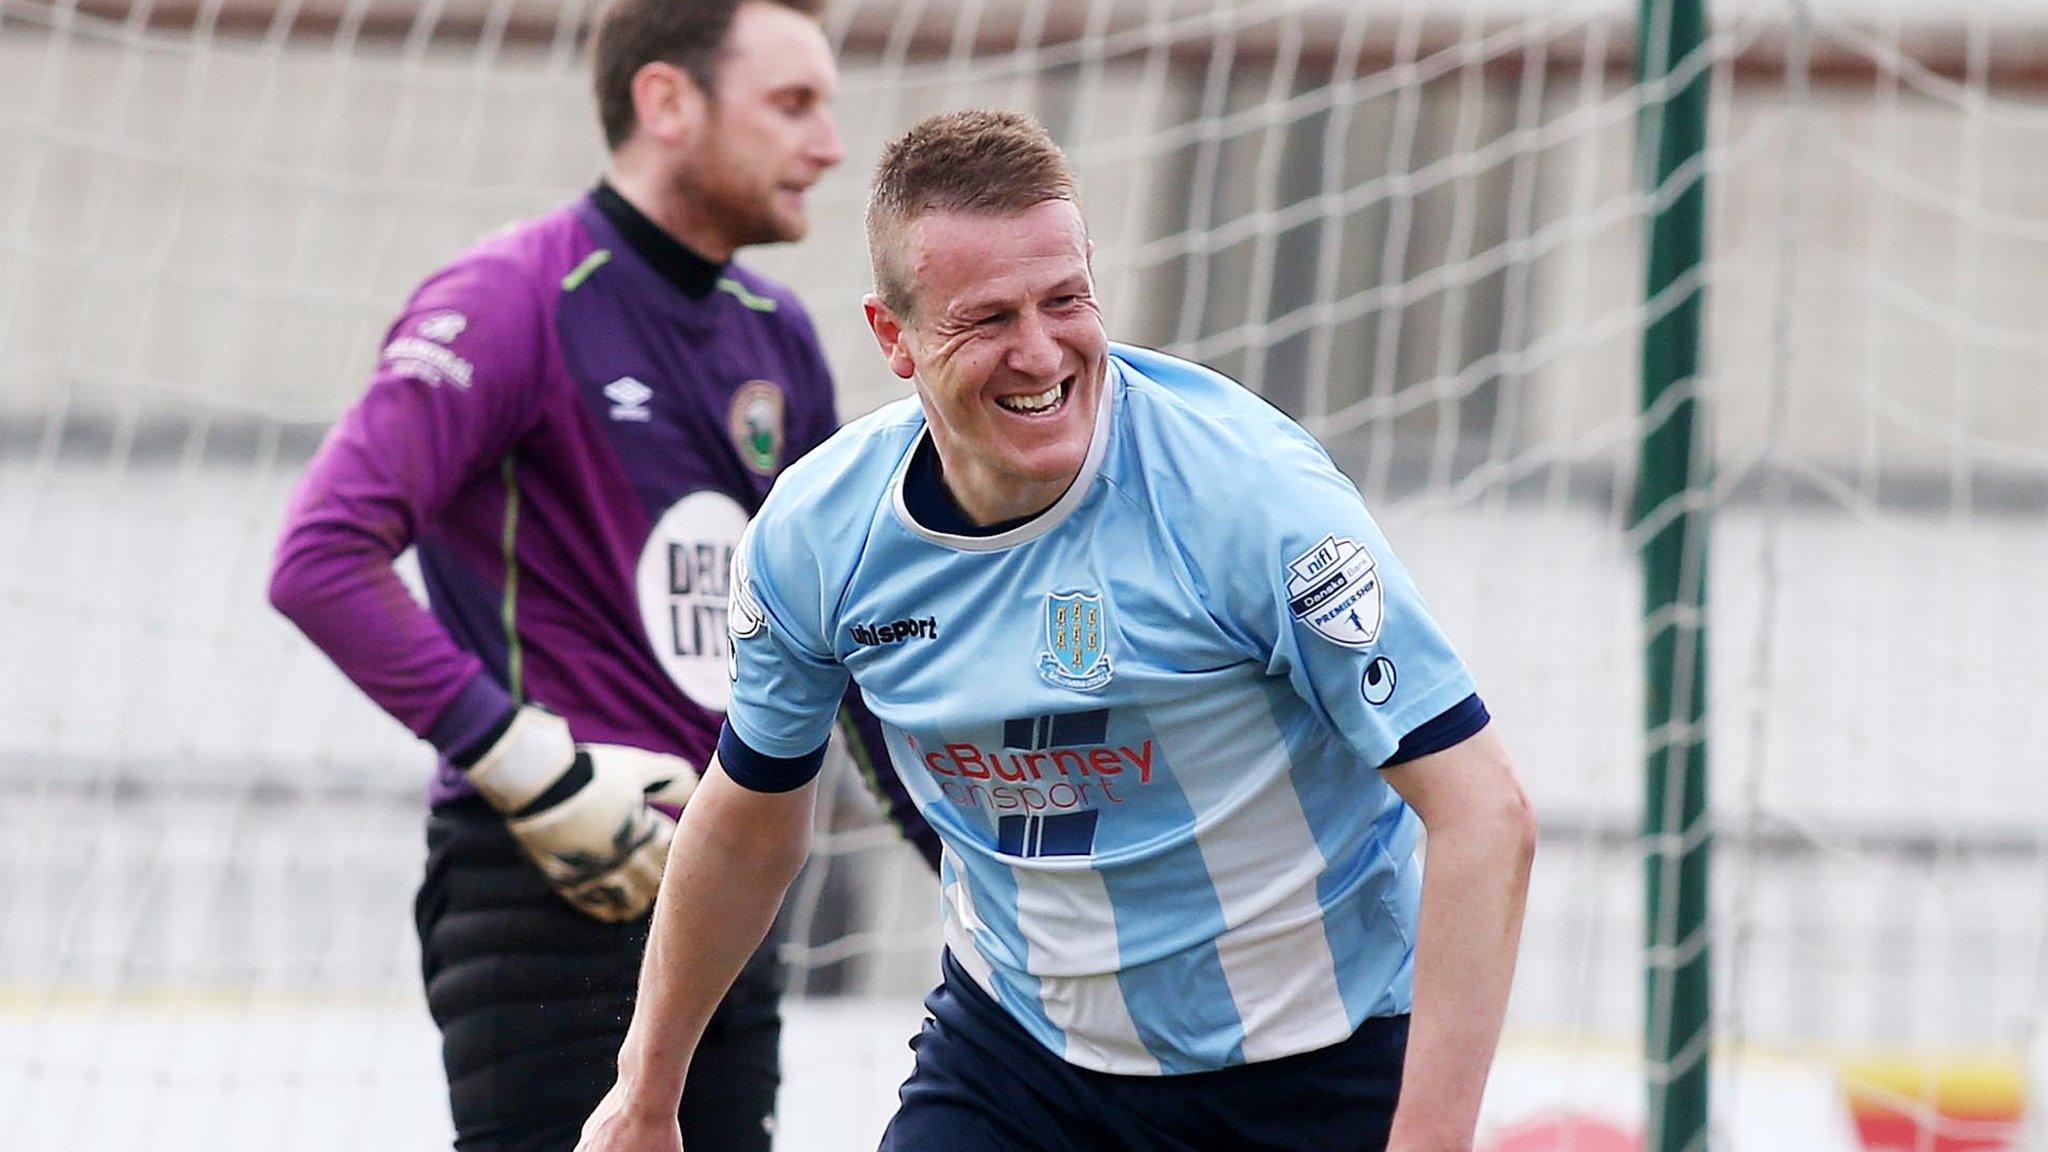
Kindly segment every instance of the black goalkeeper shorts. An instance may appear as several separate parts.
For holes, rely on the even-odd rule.
[[[584,1121],[614,1081],[617,1055],[630,1019],[650,918],[619,924],[601,923],[574,910],[552,891],[519,850],[499,815],[472,797],[437,809],[429,818],[427,871],[415,905],[428,1004],[441,1036],[458,1152],[571,1152]],[[692,1152],[768,1152],[779,1069],[781,973],[772,937],[752,959],[711,1021],[693,1060],[680,1111],[684,1146]]]

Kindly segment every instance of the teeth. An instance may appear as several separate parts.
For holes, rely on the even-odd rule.
[[[1007,396],[998,399],[997,403],[1009,410],[1021,412],[1033,412],[1046,410],[1058,402],[1062,392],[1062,385],[1056,384],[1039,394],[1026,396]]]

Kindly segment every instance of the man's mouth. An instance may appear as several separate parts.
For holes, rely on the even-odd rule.
[[[1071,387],[1072,379],[1068,378],[1057,382],[1045,390],[1034,394],[997,397],[996,403],[1007,411],[1028,415],[1041,415],[1051,412],[1061,406]]]

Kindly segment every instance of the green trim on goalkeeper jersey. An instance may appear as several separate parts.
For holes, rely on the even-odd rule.
[[[514,457],[508,453],[501,462],[501,478],[506,491],[506,506],[502,532],[502,556],[505,570],[504,593],[501,609],[501,618],[508,646],[507,668],[508,688],[514,700],[523,703],[525,698],[523,687],[523,652],[517,627],[516,614],[519,574],[516,552],[516,541],[520,504],[519,491],[517,487]]]

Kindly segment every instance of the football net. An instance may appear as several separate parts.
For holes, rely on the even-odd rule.
[[[822,328],[851,415],[900,394],[860,324],[862,181],[882,141],[925,112],[977,103],[1031,108],[1068,147],[1080,172],[1112,334],[1210,362],[1305,421],[1358,483],[1476,672],[1545,821],[1520,976],[1481,1145],[1504,1152],[1625,1147],[1642,1125],[1643,1023],[1641,536],[1631,517],[1640,328],[1670,302],[1643,300],[1642,225],[1687,180],[1707,181],[1706,370],[1681,391],[1702,404],[1714,467],[1685,503],[1713,519],[1708,615],[1710,814],[1681,835],[1713,838],[1715,1148],[2013,1148],[2048,984],[2048,658],[2048,335],[2048,24],[2028,6],[1991,0],[1729,0],[1680,72],[1711,83],[1707,154],[1660,189],[1637,178],[1634,5],[1603,0],[836,0],[826,19],[842,55],[848,164],[817,191],[811,240],[748,259],[800,288]],[[448,1126],[407,912],[420,867],[425,752],[263,604],[263,579],[287,491],[326,427],[360,389],[387,321],[415,280],[480,235],[586,188],[602,162],[582,68],[587,0],[0,0],[0,721],[0,1147],[445,1147]],[[794,891],[782,1147],[870,1148],[890,1107],[936,954],[932,885],[843,766],[834,768],[819,854]]]

